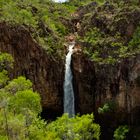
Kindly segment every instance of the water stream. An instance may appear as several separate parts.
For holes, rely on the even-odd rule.
[[[69,46],[69,51],[67,55],[66,56],[65,69],[65,73],[64,88],[64,113],[68,113],[69,115],[69,117],[73,117],[75,115],[75,111],[74,98],[74,94],[72,81],[73,75],[72,77],[71,64],[71,57],[73,52],[73,48],[75,44],[76,43],[71,43]]]

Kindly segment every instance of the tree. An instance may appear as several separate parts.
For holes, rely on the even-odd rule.
[[[114,131],[114,140],[125,140],[126,139],[126,135],[129,131],[129,127],[126,125],[122,126],[124,125],[120,126]]]
[[[97,124],[93,123],[94,118],[93,114],[89,115],[89,114],[81,116],[77,116],[74,118],[70,118],[69,119],[68,114],[64,114],[63,116],[59,118],[55,121],[47,125],[47,137],[51,138],[48,140],[54,140],[52,139],[59,140],[91,140],[96,139],[94,140],[99,140],[100,134],[100,126]]]
[[[39,116],[37,116],[41,111],[40,97],[38,93],[34,92],[33,93],[32,85],[31,81],[27,80],[26,79],[26,78],[21,76],[16,79],[9,81],[8,75],[8,71],[13,65],[13,60],[11,56],[11,55],[4,53],[5,54],[0,53],[0,80],[0,138],[3,139],[14,140],[21,139],[23,140],[28,138],[30,134],[29,126],[33,124],[31,123]]]
[[[91,140],[96,139],[94,140],[99,140],[100,132],[100,126],[97,124],[93,123],[94,118],[93,114],[89,115],[77,116],[74,118],[69,118],[67,114],[66,114],[59,118],[57,120],[47,124],[47,123],[38,116],[41,111],[40,97],[38,93],[33,91],[31,81],[26,79],[26,78],[21,76],[17,78],[10,81],[8,77],[8,72],[9,68],[11,68],[13,60],[8,54],[0,54],[0,64],[1,68],[0,79],[0,131],[0,140],[64,140]]]
[[[4,87],[7,83],[9,79],[7,70],[8,70],[12,69],[14,60],[13,60],[12,56],[6,53],[1,53],[0,51],[0,88]]]

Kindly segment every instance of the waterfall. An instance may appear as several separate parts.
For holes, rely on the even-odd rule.
[[[73,48],[75,44],[76,43],[71,43],[69,46],[69,51],[67,55],[66,55],[65,70],[65,74],[64,89],[64,113],[68,113],[69,115],[69,117],[73,117],[75,115],[75,111],[74,98],[74,94],[72,80],[73,76],[72,78],[71,65],[71,57],[73,52]]]

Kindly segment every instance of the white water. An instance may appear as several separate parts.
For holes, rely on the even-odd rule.
[[[74,98],[74,94],[72,80],[73,76],[72,78],[71,65],[71,57],[73,52],[73,48],[75,44],[76,43],[71,43],[73,44],[69,45],[69,51],[66,57],[65,68],[65,74],[64,89],[64,113],[68,113],[69,115],[69,117],[73,117],[75,115],[75,111]]]

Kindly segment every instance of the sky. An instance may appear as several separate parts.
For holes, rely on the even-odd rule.
[[[65,2],[67,0],[54,0],[52,1],[59,2]]]

